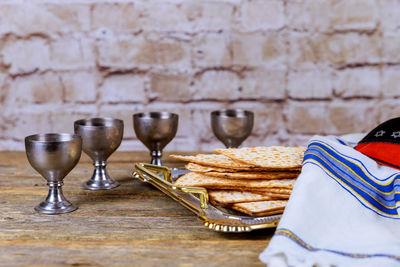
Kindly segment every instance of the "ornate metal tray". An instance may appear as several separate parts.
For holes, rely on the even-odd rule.
[[[276,227],[281,217],[281,214],[270,216],[257,217],[245,216],[232,210],[225,209],[221,207],[211,205],[208,201],[207,189],[200,187],[184,187],[174,186],[173,182],[182,175],[187,172],[185,169],[176,168],[170,169],[166,167],[143,163],[139,163],[135,165],[135,170],[133,173],[133,177],[151,184],[196,214],[203,222],[204,226],[215,231],[226,232],[247,232],[259,229]]]

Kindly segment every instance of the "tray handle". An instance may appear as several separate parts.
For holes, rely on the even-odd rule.
[[[134,165],[137,171],[137,173],[145,180],[149,179],[142,174],[144,174],[148,176],[160,185],[171,190],[180,192],[189,193],[199,194],[200,200],[200,209],[208,209],[208,194],[206,189],[201,187],[184,187],[176,186],[172,184],[172,178],[170,169],[164,166],[160,166],[146,163],[138,163]],[[152,171],[157,171],[163,174],[164,178],[162,178]]]

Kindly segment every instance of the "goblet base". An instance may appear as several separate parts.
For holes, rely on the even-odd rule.
[[[100,181],[91,179],[89,180],[83,184],[83,187],[88,190],[103,190],[112,189],[118,187],[120,184],[117,182],[111,179],[101,180]]]
[[[34,208],[38,213],[45,214],[53,215],[54,214],[62,214],[71,212],[76,210],[78,207],[66,200],[59,202],[52,202],[44,201]]]

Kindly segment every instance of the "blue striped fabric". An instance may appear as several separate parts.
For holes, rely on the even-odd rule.
[[[364,164],[360,160],[343,154],[328,144],[321,141],[312,141],[309,145],[304,157],[303,165],[312,164],[321,168],[328,176],[332,178],[360,202],[365,207],[381,216],[396,219],[400,219],[398,208],[400,207],[400,171],[384,178],[379,178],[370,173]]]

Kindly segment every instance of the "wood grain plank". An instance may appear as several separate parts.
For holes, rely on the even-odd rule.
[[[264,266],[258,259],[258,255],[263,249],[267,245],[267,241],[262,243],[255,241],[229,240],[225,242],[201,240],[196,241],[166,240],[168,241],[146,240],[144,241],[114,242],[53,242],[30,241],[18,242],[0,242],[0,261],[5,262],[12,262],[17,266],[21,266],[26,264],[35,265],[74,266],[201,266],[206,264],[206,266]],[[249,247],[253,249],[242,249]],[[29,261],[26,260],[29,255]]]
[[[75,169],[65,178],[64,193],[69,200],[80,207],[77,211],[62,215],[40,215],[32,209],[46,197],[48,189],[45,181],[28,163],[24,152],[0,152],[0,265],[9,266],[41,266],[45,265],[62,266],[194,266],[202,265],[213,266],[263,266],[258,259],[259,253],[266,247],[275,229],[267,229],[241,234],[214,232],[202,226],[201,221],[191,212],[150,185],[132,178],[131,174],[135,162],[145,162],[149,161],[148,152],[117,152],[110,158],[108,169],[111,176],[122,185],[112,190],[98,191],[90,191],[82,189],[82,183],[91,177],[93,169],[90,159],[85,154]],[[185,165],[185,163],[167,159],[163,161],[170,167]]]

